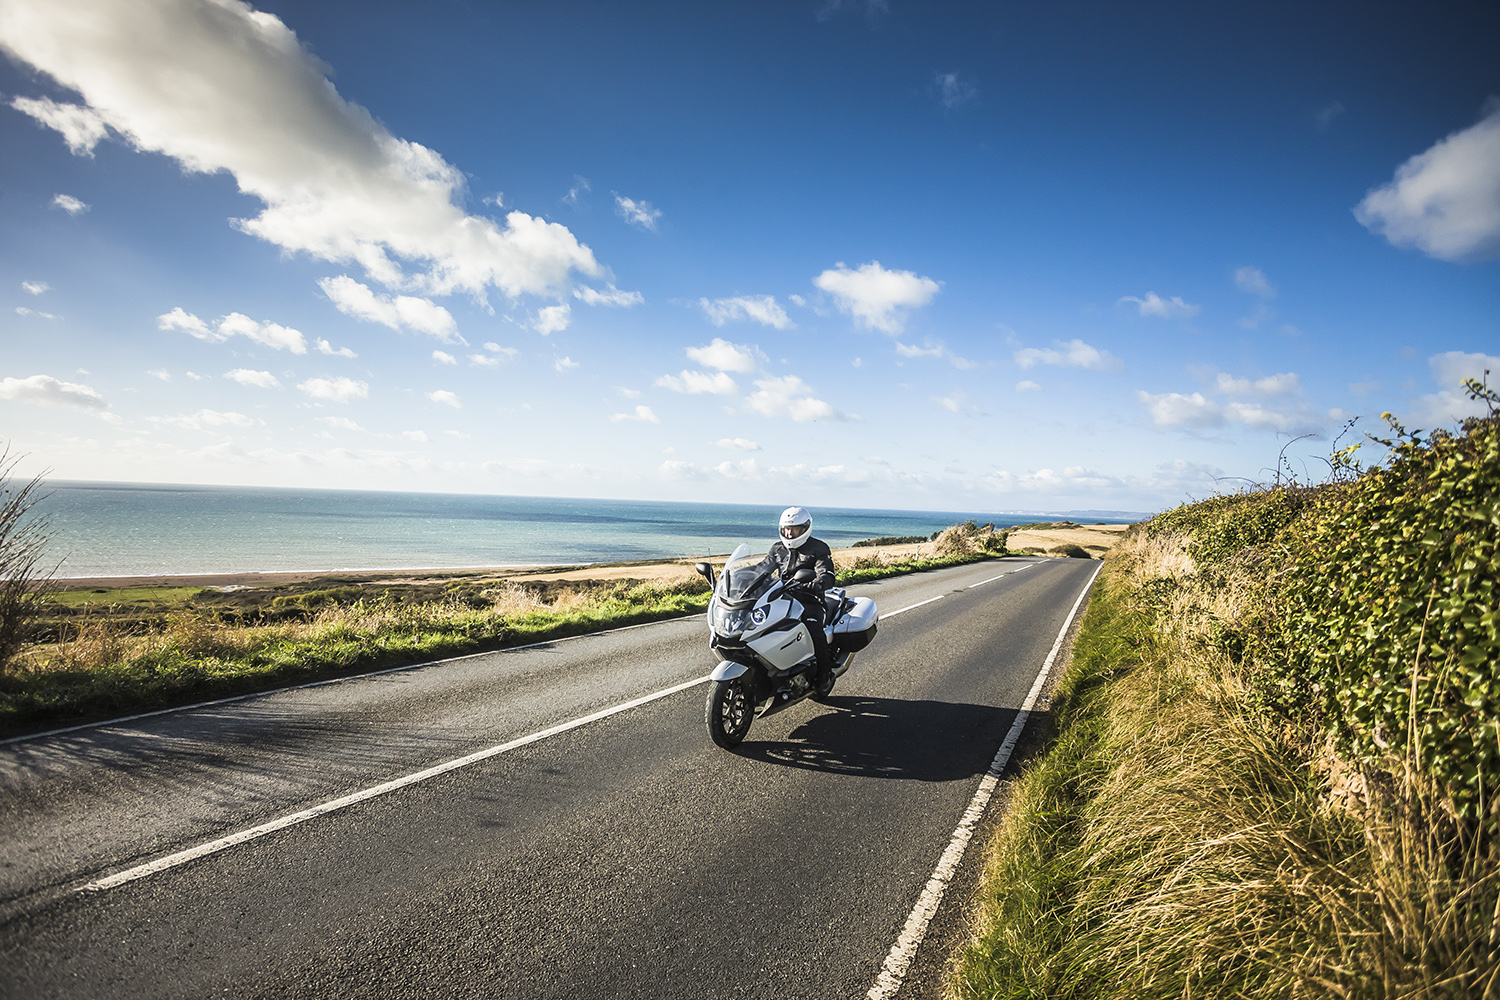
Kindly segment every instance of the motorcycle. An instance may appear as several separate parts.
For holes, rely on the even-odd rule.
[[[825,634],[832,659],[832,678],[821,689],[815,682],[816,654],[809,627],[801,618],[802,603],[796,598],[814,579],[810,570],[802,569],[789,580],[781,580],[776,564],[744,543],[735,549],[717,578],[708,562],[697,563],[695,569],[708,580],[713,592],[706,616],[711,631],[710,646],[721,662],[713,669],[705,711],[707,730],[715,745],[728,749],[743,741],[753,720],[779,712],[809,697],[818,702],[828,699],[834,682],[848,670],[858,652],[866,647],[876,634],[878,611],[874,601],[866,597],[849,597],[843,588],[829,588],[825,594]]]

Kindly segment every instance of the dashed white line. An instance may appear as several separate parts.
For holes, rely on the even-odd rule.
[[[938,596],[913,604],[891,612],[880,615],[877,620],[882,621],[916,608],[929,604],[942,599],[945,595],[938,595]]]
[[[868,1000],[890,1000],[899,990],[936,911],[1026,723],[1077,612],[1102,567],[1096,567],[1076,600],[1013,723],[923,891],[884,963],[882,971],[867,995]]]
[[[91,882],[82,887],[82,891],[103,891],[160,872],[312,819],[549,738],[649,703],[706,682],[710,678],[703,676],[531,734],[509,742],[470,754],[261,824]]]
[[[1033,563],[1030,563],[1019,566],[1018,568],[978,582],[970,585],[965,589],[973,589],[977,587],[1003,578],[1007,576],[1016,574],[1037,564]]]

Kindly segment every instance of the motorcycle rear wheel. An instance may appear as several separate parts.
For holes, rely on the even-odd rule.
[[[751,696],[748,674],[732,679],[712,682],[706,701],[705,720],[710,737],[717,746],[727,749],[738,745],[746,736],[754,717],[754,707]]]

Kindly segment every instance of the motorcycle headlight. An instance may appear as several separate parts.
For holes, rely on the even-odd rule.
[[[717,608],[714,622],[716,630],[723,633],[735,633],[743,631],[746,626],[746,616],[744,611]]]
[[[763,607],[757,607],[751,613],[751,620],[754,626],[760,626],[767,620],[767,610]]]

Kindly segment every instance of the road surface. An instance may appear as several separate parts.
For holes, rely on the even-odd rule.
[[[866,996],[1097,562],[1012,558],[859,585],[889,617],[825,706],[807,702],[756,723],[736,753],[715,749],[703,729],[707,628],[698,617],[394,671],[0,745],[0,997],[192,997],[777,998]],[[257,835],[226,847],[222,839],[245,830]]]

